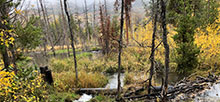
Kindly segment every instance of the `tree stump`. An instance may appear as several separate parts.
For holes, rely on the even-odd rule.
[[[48,66],[44,66],[46,67],[40,67],[40,72],[43,76],[44,81],[51,85],[53,84],[53,79],[51,70],[48,69]]]

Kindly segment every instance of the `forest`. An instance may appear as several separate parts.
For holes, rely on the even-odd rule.
[[[0,102],[219,102],[220,100],[220,0],[0,0]]]

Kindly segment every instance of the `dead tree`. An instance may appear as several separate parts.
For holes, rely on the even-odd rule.
[[[71,21],[70,17],[67,7],[67,0],[64,0],[64,9],[66,13],[68,25],[69,26],[70,36],[71,44],[73,52],[74,60],[75,69],[76,79],[77,82],[75,83],[78,83],[78,77],[77,64],[76,54],[75,50],[74,39],[73,31],[71,26],[71,22],[70,19]]]
[[[53,15],[54,25],[55,27],[54,28],[56,29],[53,29],[53,27],[49,28],[52,30],[51,37],[51,46],[52,48],[51,49],[53,53],[54,56],[56,56],[55,48],[54,47],[60,42],[63,37],[64,39],[64,34],[61,34],[61,32],[59,32],[59,28],[60,28],[58,25],[58,23],[62,23],[60,21],[58,22],[56,21],[55,12],[54,14],[54,9],[52,9]],[[51,23],[50,26],[54,26],[52,24]]]
[[[96,27],[96,4],[95,0],[94,0],[93,9],[93,28],[92,26],[93,30],[93,39],[95,39],[95,46],[96,44],[96,39],[98,38],[96,32],[97,34]]]
[[[106,18],[108,15],[107,3],[106,0],[104,0],[105,13]]]
[[[70,53],[69,48],[70,50],[69,45],[68,36],[66,28],[67,23],[66,25],[66,21],[67,22],[65,17],[64,14],[64,10],[62,2],[62,0],[60,0],[61,12],[63,23],[63,29],[62,27],[64,35],[64,41],[65,39],[64,44],[65,45],[67,45],[68,57],[70,57]]]
[[[46,48],[47,40],[45,36],[46,36],[46,31],[45,30],[43,30],[45,34],[43,38],[43,44],[42,45],[43,46],[43,49],[44,51],[43,51],[43,54],[44,56],[47,56],[47,48]],[[37,1],[38,16],[41,17],[42,15],[41,15],[41,10],[39,5],[41,5],[41,1],[39,0],[39,2]],[[42,26],[43,25],[43,21],[40,20],[41,21],[40,24]],[[40,4],[39,3],[40,3]]]
[[[168,32],[167,32],[166,17],[166,5],[164,0],[161,0],[160,4],[161,6],[161,21],[162,19],[161,25],[163,33],[163,42],[165,50],[165,77],[163,89],[162,94],[163,95],[162,98],[163,102],[167,100],[168,83],[169,65],[169,46],[167,40],[167,36]]]
[[[89,29],[89,24],[88,11],[87,4],[86,0],[84,0],[85,6],[85,12],[86,26],[86,34],[88,38],[88,42],[90,39],[90,29],[89,31],[90,27]],[[86,49],[87,51],[87,48]]]
[[[122,50],[123,36],[123,32],[124,18],[124,0],[121,0],[121,19],[120,23],[121,21],[120,28],[120,37],[118,43],[119,43],[118,56],[118,86],[117,90],[118,94],[117,99],[120,99],[121,95],[120,97],[121,91],[121,84],[120,80],[121,68],[121,56]]]
[[[93,9],[93,29],[95,29],[96,21],[96,4],[95,0],[94,0]]]
[[[153,7],[152,8],[152,13],[154,14],[154,18],[152,22],[153,22],[154,26],[153,24],[154,29],[153,27],[152,41],[151,52],[150,59],[151,65],[150,70],[149,81],[149,85],[148,92],[150,95],[151,91],[151,88],[150,88],[152,85],[151,81],[152,83],[152,79],[154,72],[154,67],[155,53],[155,41],[156,37],[157,25],[158,12],[159,0],[157,0],[156,4],[154,1],[155,0],[152,0]]]
[[[125,0],[125,5],[124,3],[125,8],[124,6],[125,12],[125,19],[126,23],[125,21],[126,25],[126,34],[127,46],[129,43],[129,28],[131,31],[132,26],[131,28],[131,14],[132,2],[136,1],[134,0]]]
[[[109,28],[110,24],[109,22],[110,20],[111,19],[106,16],[106,11],[105,13],[103,9],[103,5],[101,6],[100,4],[100,23],[101,25],[100,26],[102,35],[100,39],[100,42],[99,42],[102,46],[103,54],[107,54],[106,55],[110,53],[110,47],[109,42],[110,44],[110,38],[109,40],[110,36],[109,30],[110,26]]]
[[[39,1],[41,8],[41,9],[43,16],[44,22],[46,27],[45,28],[44,26],[45,30],[44,42],[45,40],[44,45],[44,56],[48,57],[47,56],[47,47],[46,47],[48,40],[47,36],[48,30],[49,29],[48,26],[47,20],[45,12],[45,8],[44,7],[43,2],[44,1],[40,0]]]

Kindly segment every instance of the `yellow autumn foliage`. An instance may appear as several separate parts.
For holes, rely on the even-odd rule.
[[[151,22],[147,24],[144,27],[141,25],[133,27],[136,29],[134,33],[134,36],[133,36],[135,40],[141,44],[143,44],[145,46],[151,46],[152,40],[153,29],[153,25]],[[164,51],[165,51],[163,46],[162,39],[162,31],[159,30],[159,25],[157,28],[156,38],[155,43],[156,43],[155,47],[157,47],[160,43],[160,45],[157,49],[155,53],[156,60],[157,59],[158,59],[162,61],[164,58]],[[176,32],[172,26],[170,25],[167,26],[168,32],[168,42],[170,46],[170,50],[172,51],[175,47],[176,45],[172,37],[176,34]],[[149,47],[144,49],[147,51],[145,52],[149,52],[147,57],[151,56],[150,55],[151,48]]]
[[[9,47],[10,44],[13,44],[14,40],[15,40],[14,37],[15,36],[14,31],[13,29],[8,30],[2,29],[0,29],[0,45],[5,45],[3,46]],[[5,20],[0,22],[5,25],[9,25],[7,21]],[[13,27],[12,25],[11,27]]]
[[[205,30],[198,29],[196,34],[195,35],[195,41],[194,43],[201,47],[201,52],[199,56],[200,56],[199,58],[201,63],[211,66],[214,66],[215,63],[219,64],[220,60],[220,35],[219,30],[220,32],[220,26],[218,25],[220,22],[220,18],[216,20],[216,22],[210,25],[209,24]],[[151,46],[152,40],[153,29],[153,25],[151,22],[144,27],[141,25],[133,27],[136,29],[133,36],[135,40],[142,44],[146,46]],[[176,46],[176,45],[172,37],[178,32],[175,31],[175,27],[173,27],[170,25],[167,26],[168,32],[168,42],[170,46],[171,53],[170,54],[172,55]],[[158,59],[163,60],[164,58],[164,52],[163,43],[156,51],[155,55],[157,60]],[[156,42],[155,40],[156,46],[160,43],[160,42],[162,39],[162,34],[160,30],[158,30],[156,36]],[[149,52],[148,57],[150,56],[150,48],[146,48],[146,52]]]
[[[215,23],[212,24],[207,26],[205,30],[198,29],[197,34],[195,36],[195,43],[200,47],[201,47],[200,59],[204,60],[204,64],[213,66],[215,63],[218,64],[219,64],[220,60],[220,32],[219,34],[220,26],[218,25],[220,22],[220,18],[218,19],[217,19]]]
[[[2,70],[2,67],[0,67],[0,75],[0,102],[39,102],[41,98],[42,99],[48,98],[47,97],[46,85],[45,83],[38,72],[39,71],[34,71],[30,73],[27,77],[22,71],[17,72],[18,75],[15,74],[14,71],[6,71]],[[25,75],[22,75],[23,74]]]
[[[42,99],[46,97],[47,92],[44,90],[46,90],[46,86],[40,75],[37,71],[32,72],[33,74],[32,79],[24,78],[16,76],[14,72],[0,71],[0,101],[3,102],[19,102],[23,101],[28,102],[39,102],[41,97],[41,99]]]

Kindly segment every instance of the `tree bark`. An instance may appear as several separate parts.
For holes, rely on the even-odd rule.
[[[45,9],[43,5],[43,1],[41,0],[39,0],[40,6],[41,6],[41,10],[43,15],[44,22],[46,27],[45,26],[46,30],[45,32],[44,41],[45,41],[43,47],[44,45],[44,56],[46,57],[46,61],[48,61],[47,58],[48,54],[47,56],[47,47],[48,39],[47,35],[49,27],[48,29],[47,17],[46,19]]]
[[[4,21],[5,20],[9,23],[10,23],[9,18],[10,20],[9,16],[10,14],[10,9],[9,4],[12,3],[12,0],[10,1],[6,0],[8,1],[2,1],[0,8],[0,21]],[[8,70],[8,69],[10,65],[11,64],[10,59],[8,52],[8,47],[6,46],[4,41],[3,40],[4,45],[2,49],[1,50],[0,48],[3,59],[4,65],[4,69]],[[6,25],[1,22],[0,23],[0,28],[1,32],[3,30],[9,30],[10,27],[7,25]],[[2,39],[5,39],[5,36],[11,36],[8,34],[4,34]],[[2,32],[5,33],[7,32]]]
[[[167,101],[167,96],[168,86],[168,82],[169,66],[169,46],[167,40],[167,29],[166,25],[167,27],[166,22],[166,5],[164,1],[165,0],[161,0],[161,11],[162,23],[161,27],[162,25],[163,35],[163,42],[165,50],[165,76],[164,85],[162,93],[163,96],[162,97],[163,102]]]
[[[120,80],[121,66],[121,56],[122,50],[123,36],[123,32],[124,18],[124,0],[121,0],[121,19],[120,23],[121,21],[120,28],[120,37],[118,42],[119,44],[118,60],[118,86],[117,90],[118,94],[117,99],[120,99],[121,95],[121,84]]]
[[[84,0],[85,6],[85,15],[86,19],[85,17],[86,21],[86,34],[88,38],[88,42],[90,40],[90,36],[92,35],[90,35],[89,26],[89,22],[88,18],[89,20],[88,15],[88,11],[87,4],[86,0]],[[86,46],[86,50],[89,50],[87,48]]]
[[[4,65],[5,70],[6,69],[8,69],[10,65],[10,62],[8,52],[6,47],[5,47],[1,50],[3,50],[2,53]]]
[[[73,52],[74,60],[75,69],[76,79],[77,82],[75,83],[78,83],[78,77],[77,64],[76,54],[75,50],[74,39],[73,31],[71,27],[71,23],[70,19],[71,21],[70,17],[67,7],[67,2],[66,4],[67,0],[64,0],[64,9],[66,13],[68,23],[69,27],[70,35],[71,44]]]
[[[152,11],[154,15],[153,25],[154,23],[153,28],[154,26],[152,37],[152,43],[151,52],[150,59],[151,65],[150,69],[149,82],[148,94],[150,94],[151,93],[152,79],[154,72],[154,67],[155,53],[155,42],[157,27],[157,23],[158,13],[157,15],[158,11],[158,2],[160,1],[157,0],[156,5],[156,7],[154,1],[154,0],[152,0],[152,2],[153,6]]]
[[[67,46],[67,50],[68,54],[67,52],[68,57],[70,57],[70,53],[69,48],[70,50],[69,45],[68,36],[66,28],[67,23],[66,25],[66,21],[67,22],[65,17],[64,14],[64,9],[62,4],[62,0],[60,0],[61,12],[63,23],[63,32],[65,36],[64,37],[65,41],[64,42]]]
[[[96,47],[96,44],[97,40],[96,42],[97,38],[96,32],[97,34],[96,29],[96,4],[95,0],[94,0],[93,11],[93,37],[95,45]]]

